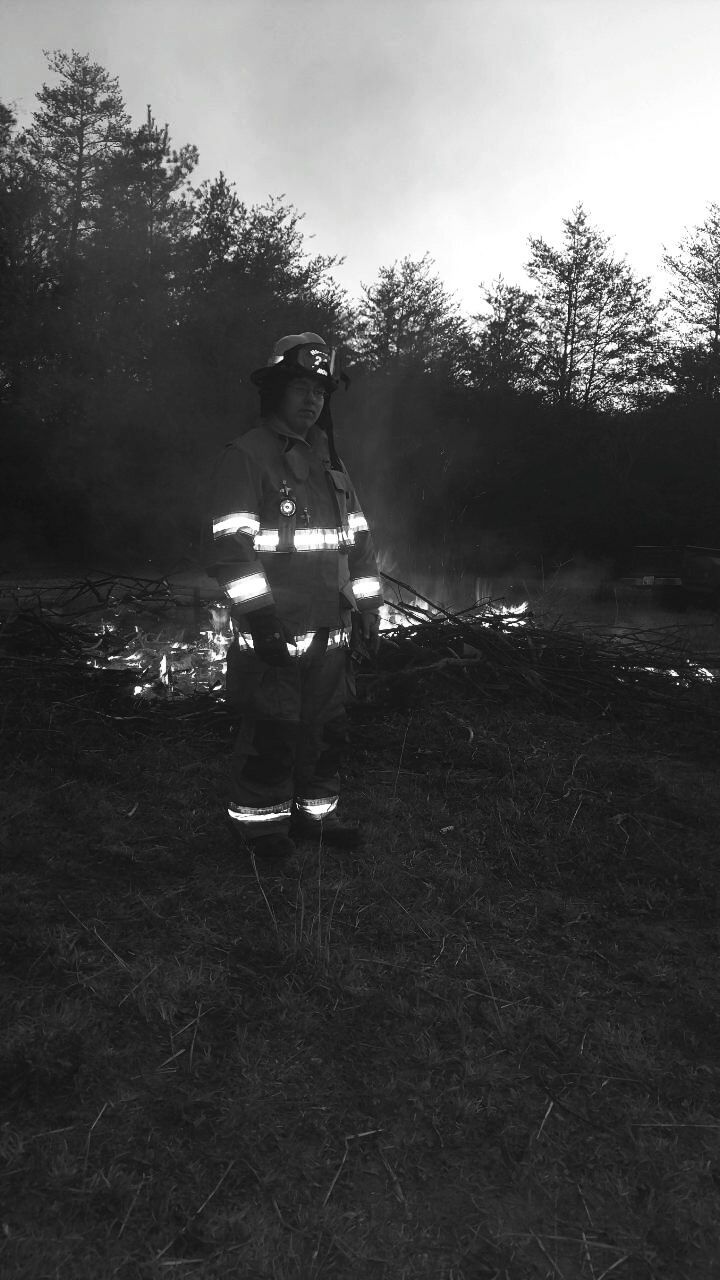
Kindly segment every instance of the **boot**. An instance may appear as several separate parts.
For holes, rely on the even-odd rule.
[[[350,851],[359,847],[362,840],[362,833],[360,825],[355,823],[342,823],[335,812],[321,819],[311,819],[300,813],[295,813],[291,820],[290,833],[292,838],[299,840],[319,841],[328,846]]]
[[[286,833],[274,833],[247,839],[248,850],[266,862],[281,862],[292,856],[296,850],[294,842]]]
[[[236,823],[228,817],[225,822],[232,835],[233,842],[239,851],[245,854],[253,853],[267,865],[272,862],[279,864],[293,855],[296,851],[293,841],[285,832],[270,832],[266,834],[253,837],[246,836],[239,831]]]

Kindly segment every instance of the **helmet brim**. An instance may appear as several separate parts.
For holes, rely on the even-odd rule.
[[[325,393],[330,395],[337,389],[338,381],[325,375],[312,372],[305,369],[298,365],[281,362],[271,366],[265,366],[252,372],[249,376],[250,382],[260,390],[273,385],[280,385],[291,381],[309,377],[321,384]]]

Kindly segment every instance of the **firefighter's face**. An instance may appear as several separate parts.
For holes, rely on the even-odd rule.
[[[277,416],[295,433],[305,435],[317,421],[322,411],[324,400],[322,383],[312,376],[302,376],[293,379],[288,383],[276,412]]]

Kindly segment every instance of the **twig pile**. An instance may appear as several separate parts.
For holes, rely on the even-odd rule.
[[[219,696],[223,682],[215,666],[209,669],[207,652],[202,649],[200,629],[184,627],[175,610],[199,604],[196,592],[181,594],[166,579],[106,576],[66,584],[58,582],[0,590],[0,649],[8,678],[26,678],[29,666],[42,669],[44,682],[51,682],[62,702],[64,685],[74,689],[78,675],[90,679],[106,716],[125,721],[155,718],[158,707],[171,714],[162,717],[165,722],[227,718]],[[188,630],[194,631],[190,643],[177,640]],[[166,675],[160,675],[163,656],[166,660]]]
[[[149,609],[160,614],[170,612],[178,606],[186,606],[193,602],[193,593],[188,594],[171,585],[167,576],[152,578],[106,574],[100,577],[89,576],[67,583],[57,581],[0,586],[0,614],[13,616],[18,613],[48,613],[54,616],[76,619],[118,609]]]
[[[458,614],[424,600],[431,612],[418,608],[416,592],[412,605],[399,599],[392,607],[407,620],[384,635],[375,668],[364,662],[359,675],[360,696],[371,702],[405,703],[421,692],[424,696],[450,682],[470,696],[501,702],[514,695],[573,712],[584,710],[602,714],[644,706],[720,720],[720,654],[691,655],[682,628],[625,631],[621,634],[566,623],[543,627],[536,624],[532,614],[506,610],[500,601],[482,600]],[[396,588],[412,590],[407,584],[387,578]]]
[[[383,574],[396,598],[388,603],[397,625],[383,631],[377,658],[360,657],[357,673],[358,695],[365,704],[393,707],[408,705],[421,697],[448,696],[451,688],[479,701],[504,702],[515,697],[572,714],[604,714],[652,708],[668,716],[692,714],[706,723],[720,722],[720,654],[691,654],[682,628],[625,631],[621,634],[566,623],[540,627],[530,612],[508,609],[502,602],[487,599],[456,613],[425,598],[410,585]],[[141,658],[143,635],[131,620],[149,609],[170,621],[173,609],[193,602],[174,594],[168,580],[106,577],[17,594],[14,610],[0,623],[0,652],[14,656],[17,666],[34,661],[47,665],[97,667],[92,676],[108,675],[107,661],[135,636]],[[218,698],[190,690],[175,699],[161,699],[142,708],[143,714],[153,716],[158,705],[168,711],[172,702],[183,717],[194,714],[194,705],[223,714]],[[133,691],[131,678],[113,684],[130,701]],[[114,612],[126,625],[108,631],[104,618]]]

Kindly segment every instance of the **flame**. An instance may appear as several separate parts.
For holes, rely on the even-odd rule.
[[[692,679],[698,679],[708,682],[714,682],[720,674],[718,671],[689,662],[687,666],[687,673],[683,673],[671,667],[665,668],[650,666],[643,668],[647,673],[658,675],[668,675],[683,685],[688,685],[688,672]]]
[[[166,629],[156,634],[144,632],[136,622],[123,634],[120,627],[103,619],[101,625],[102,636],[111,636],[115,644],[115,652],[100,652],[94,647],[86,659],[87,664],[95,668],[108,668],[138,672],[140,679],[134,686],[134,696],[148,701],[206,693],[214,697],[220,696],[224,689],[227,651],[234,637],[229,608],[224,602],[214,602],[208,609],[211,625],[190,639],[181,639],[168,633]]]
[[[454,613],[430,602],[422,597],[416,595],[411,601],[385,602],[380,610],[380,631],[385,632],[411,627],[431,619],[439,621],[458,618],[476,624],[490,624],[495,619],[501,618],[511,624],[516,622],[521,625],[527,623],[531,617],[528,600],[516,605],[509,605],[501,600],[484,599],[476,600],[475,605],[469,609]]]

